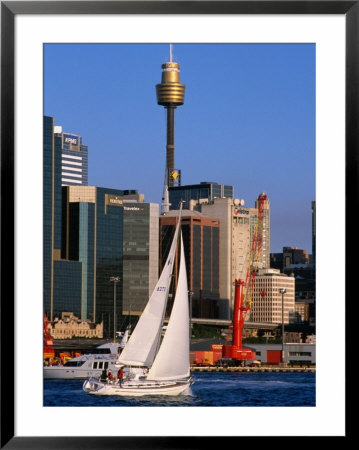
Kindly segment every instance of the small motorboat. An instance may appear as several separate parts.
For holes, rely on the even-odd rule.
[[[66,361],[63,365],[59,365],[45,366],[43,369],[44,379],[87,379],[90,377],[100,377],[104,369],[114,371],[116,362],[128,339],[128,331],[126,330],[122,338],[120,343],[108,342],[97,347],[90,353],[75,357]]]

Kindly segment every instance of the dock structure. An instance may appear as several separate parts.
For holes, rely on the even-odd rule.
[[[191,366],[191,372],[243,372],[262,373],[267,372],[278,373],[289,372],[287,373],[299,372],[303,373],[307,372],[314,373],[316,370],[316,368],[311,366],[309,367],[299,367],[293,366],[282,367],[274,366],[252,367],[231,367],[201,366]]]

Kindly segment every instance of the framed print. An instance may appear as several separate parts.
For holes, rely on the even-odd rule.
[[[61,2],[1,1],[1,282],[1,448],[194,448],[221,442],[223,438],[258,437],[347,437],[345,417],[346,399],[346,311],[345,292],[353,276],[348,256],[356,252],[355,221],[348,219],[357,202],[357,175],[359,84],[358,46],[359,6],[357,1],[101,1]],[[174,52],[189,49],[187,60],[197,64],[196,84],[213,89],[213,97],[222,95],[222,103],[214,103],[215,110],[203,109],[195,120],[185,122],[194,140],[201,126],[204,130],[198,143],[199,152],[186,153],[186,165],[196,174],[195,168],[205,164],[218,168],[224,158],[227,166],[240,166],[238,154],[225,160],[223,150],[213,151],[212,162],[205,161],[213,145],[225,147],[245,138],[239,120],[249,125],[248,116],[266,112],[269,122],[259,122],[257,135],[269,136],[270,114],[277,114],[282,127],[277,138],[279,148],[282,139],[289,151],[296,151],[297,159],[289,167],[298,179],[294,188],[298,193],[312,182],[315,191],[316,215],[313,232],[316,239],[316,342],[315,395],[301,404],[230,404],[199,401],[194,404],[132,403],[124,404],[119,401],[73,403],[76,391],[45,390],[43,376],[43,255],[47,251],[43,242],[43,151],[43,118],[49,116],[47,98],[51,79],[53,97],[61,103],[61,93],[67,91],[66,76],[81,66],[73,92],[68,94],[61,120],[66,119],[66,108],[82,110],[96,122],[102,152],[97,154],[98,173],[113,169],[113,184],[104,195],[104,203],[83,197],[79,190],[71,190],[79,197],[67,205],[66,221],[90,221],[92,212],[103,206],[104,216],[83,234],[83,240],[91,233],[98,233],[108,211],[115,216],[124,206],[123,197],[137,192],[115,192],[118,174],[132,157],[130,173],[135,166],[140,180],[146,180],[162,162],[155,152],[148,158],[130,154],[135,147],[129,140],[123,142],[129,149],[126,158],[112,159],[108,150],[111,128],[124,135],[127,127],[103,112],[109,107],[107,87],[90,75],[98,70],[105,74],[102,80],[115,90],[127,82],[116,70],[116,57],[136,72],[138,86],[145,79],[153,48],[169,47],[170,63]],[[226,77],[250,81],[232,59],[233,47],[249,50],[276,46],[309,50],[309,59],[288,51],[287,73],[298,81],[298,89],[290,96],[285,79],[268,64],[257,65],[258,81],[237,98],[228,93],[220,76],[211,84],[207,79],[216,70]],[[67,139],[66,156],[71,162],[61,174],[79,184],[80,176],[87,176],[73,150],[82,151],[87,144],[76,130],[57,129],[57,139]],[[272,159],[279,158],[279,149],[268,145],[272,158],[263,151],[265,140],[253,144],[249,138],[245,145],[254,158],[246,183],[264,158],[277,177],[279,189],[290,191]],[[307,144],[303,137],[304,132],[293,117],[292,129],[286,120],[292,101],[310,121],[313,155],[312,174],[301,164]],[[142,149],[152,139],[152,149],[160,146],[148,119],[150,114],[138,104],[133,124],[142,116],[143,129],[133,126],[131,137],[143,133]],[[96,280],[84,286],[84,267],[72,263],[67,280],[74,292],[78,289],[82,298],[90,298]],[[111,277],[107,290],[114,305],[113,318],[102,311],[102,322],[108,337],[116,336],[116,287],[122,278]],[[312,76],[310,109],[298,102],[308,70]],[[276,79],[276,87],[266,101],[273,103],[266,110],[265,95],[259,84],[270,78]],[[167,110],[167,157],[174,145],[169,144],[170,103],[160,98],[157,102]],[[172,188],[181,172],[174,164],[166,167],[165,184],[174,173]],[[90,301],[81,303],[80,315],[97,317]],[[234,116],[220,129],[219,122],[230,102]],[[262,93],[260,107],[237,112],[254,98]],[[63,247],[52,261],[70,260],[68,247]],[[118,100],[119,108],[129,100],[134,85]],[[134,308],[131,303],[126,310],[122,302],[123,315],[131,318]],[[286,387],[300,397],[300,386],[288,383]],[[71,275],[81,273],[81,286],[71,282]],[[263,60],[280,59],[279,53],[267,53]],[[127,200],[129,214],[140,209]],[[123,105],[122,120],[133,113]],[[93,127],[83,113],[85,130]],[[281,106],[279,98],[286,94],[287,107]],[[212,50],[215,46],[222,63],[215,60]],[[112,52],[120,47],[124,49],[121,58]],[[258,398],[265,396],[264,387],[259,386]],[[128,239],[128,247],[135,246],[133,237]],[[248,61],[255,66],[255,52]],[[141,168],[140,158],[144,160],[147,172]],[[51,299],[51,322],[55,315]],[[203,101],[193,95],[197,106]],[[129,251],[128,262],[136,259]],[[300,221],[298,210],[293,220]],[[93,276],[89,268],[86,280]]]

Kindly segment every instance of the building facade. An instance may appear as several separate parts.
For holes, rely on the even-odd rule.
[[[220,243],[219,245],[220,223],[219,219],[206,217],[195,211],[183,210],[182,215],[181,227],[183,238],[186,263],[188,286],[191,296],[191,311],[192,317],[203,318],[213,318],[218,317],[219,287],[220,272],[219,261]],[[160,253],[161,268],[165,262],[170,244],[178,219],[179,211],[169,211],[166,215],[160,217],[160,234],[161,238]]]
[[[64,136],[54,132],[54,118],[44,117],[43,159],[44,163],[43,194],[44,200],[43,205],[43,280],[44,310],[49,320],[53,321],[55,316],[60,317],[63,311],[71,311],[82,320],[89,320],[93,322],[104,322],[104,337],[112,337],[114,324],[114,311],[116,306],[116,323],[119,329],[123,320],[131,321],[131,315],[137,317],[142,311],[150,293],[155,285],[158,274],[158,248],[159,222],[158,205],[145,203],[143,195],[134,190],[120,190],[75,184],[70,186],[62,186],[62,141]],[[120,277],[115,289],[114,282],[110,281],[111,277]]]
[[[295,278],[281,273],[278,269],[271,269],[259,269],[255,279],[253,297],[253,303],[250,312],[250,320],[256,322],[282,323],[282,295],[280,291],[283,287],[286,291],[283,298],[284,302],[283,314],[284,324],[292,323],[295,316]]]
[[[256,199],[255,206],[256,210],[259,210],[260,197],[263,195],[263,217],[262,240],[262,246],[260,254],[260,259],[258,262],[259,267],[264,268],[270,268],[270,203],[268,197],[264,192]]]
[[[184,200],[183,209],[190,209],[190,201],[193,200],[199,203],[205,200],[210,202],[217,198],[233,198],[234,190],[233,186],[227,185],[221,185],[215,182],[201,182],[200,184],[171,187],[169,189],[169,195],[170,209],[175,210],[179,209],[179,203]]]
[[[82,262],[81,318],[104,323],[104,335],[109,336],[113,335],[114,319],[114,312],[116,309],[116,324],[120,326],[127,316],[141,314],[151,291],[156,284],[158,272],[158,205],[145,203],[142,195],[134,191],[126,191],[90,186],[69,186],[63,188],[64,205],[63,210],[63,256],[68,259]],[[119,277],[116,289],[110,278]]]
[[[285,343],[283,348],[284,352],[284,361],[290,364],[297,365],[316,365],[316,345],[309,343]],[[256,359],[263,364],[277,364],[281,362],[281,344],[249,344],[248,346],[256,352]]]
[[[56,317],[54,321],[49,323],[48,328],[50,335],[55,339],[72,339],[73,337],[88,338],[103,338],[103,323],[98,323],[96,324],[90,321],[86,320],[82,320],[75,316],[71,315],[70,317],[64,317],[58,318]]]
[[[224,198],[216,198],[210,202],[205,201],[201,202],[191,201],[189,207],[199,209],[206,217],[215,217],[219,219],[221,224],[220,231],[220,315],[219,317],[223,319],[231,319],[233,314],[235,290],[234,285],[234,280],[239,278],[245,281],[251,258],[251,248],[258,218],[258,208],[247,208],[243,206],[243,201],[238,199]],[[258,266],[263,267],[269,266],[269,245],[270,241],[269,202],[267,199],[264,206],[263,235],[263,245],[258,257],[259,257]]]
[[[81,185],[86,186],[88,185],[88,147],[82,144],[82,138],[80,135],[72,133],[64,133],[61,126],[55,126],[54,129],[55,136],[60,139],[61,151],[61,181],[62,185],[73,185],[77,186]]]
[[[53,320],[55,305],[62,304],[65,309],[66,302],[74,303],[80,304],[81,292],[81,263],[66,260],[61,256],[62,236],[62,220],[61,222],[62,208],[61,167],[61,139],[54,134],[54,118],[45,116],[43,120],[43,299],[45,312],[50,320]],[[76,313],[81,312],[76,309]]]
[[[304,265],[309,264],[310,260],[309,256],[306,250],[302,249],[298,249],[297,247],[283,247],[283,270],[290,267],[292,265],[297,265],[299,264]]]

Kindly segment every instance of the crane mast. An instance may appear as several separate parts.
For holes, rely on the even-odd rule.
[[[264,204],[267,199],[266,194],[262,193],[258,198],[259,203],[257,219],[250,250],[249,261],[245,280],[236,279],[234,282],[235,286],[235,298],[233,314],[232,331],[232,344],[223,346],[223,357],[241,361],[251,359],[255,359],[255,353],[248,349],[242,347],[242,331],[247,314],[250,309],[252,304],[255,279],[260,263],[263,240]]]

